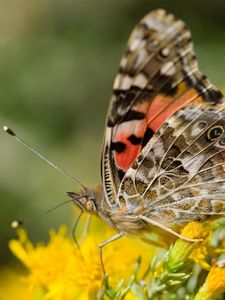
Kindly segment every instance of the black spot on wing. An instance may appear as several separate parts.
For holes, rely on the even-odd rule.
[[[195,83],[195,77],[191,76],[193,75],[187,74],[189,73],[185,70],[182,70],[183,78],[184,76],[184,81],[189,88],[194,87]]]
[[[129,90],[114,89],[113,94],[116,98],[115,105],[115,109],[119,107],[124,108],[125,108],[129,107],[132,103],[137,94],[141,92],[141,87],[131,86]]]
[[[118,172],[118,176],[120,180],[121,182],[123,178],[125,174],[125,172],[123,170],[119,169],[116,171]]]
[[[145,147],[148,142],[152,137],[154,133],[154,131],[150,128],[148,127],[145,132],[144,136],[142,140],[142,147]]]
[[[130,121],[135,120],[141,120],[145,118],[145,114],[144,113],[133,110],[130,110],[129,112],[122,117],[119,115],[113,118],[115,119],[109,118],[107,125],[108,127],[112,127],[119,124]]]
[[[144,118],[144,114],[143,113],[132,110],[132,108],[135,104],[140,103],[149,99],[151,99],[154,93],[154,89],[150,88],[146,88],[142,89],[139,87],[135,86],[131,86],[129,90],[125,90],[115,89],[113,92],[113,96],[115,99],[112,104],[112,106],[109,118],[107,124],[110,128],[118,124],[120,124],[126,121],[135,120],[139,120]]]
[[[134,110],[130,110],[121,121],[124,122],[135,120],[141,120],[145,118],[145,113],[139,112]]]
[[[175,95],[178,89],[178,87],[177,85],[173,86],[174,82],[174,77],[172,76],[163,75],[159,73],[156,75],[155,80],[156,80],[155,84],[157,84],[159,81],[161,84],[160,94],[161,93],[162,93],[166,95],[171,96]],[[153,84],[154,86],[154,83]]]
[[[128,139],[133,145],[137,145],[141,144],[142,140],[142,137],[138,137],[133,134],[132,135],[128,137]]]
[[[116,151],[117,153],[121,153],[125,151],[126,147],[126,145],[122,142],[112,142],[111,145],[111,149]]]
[[[218,90],[212,89],[210,90],[208,90],[205,94],[204,92],[203,97],[206,101],[210,102],[215,103],[215,104],[220,103],[223,98],[223,94]]]
[[[107,122],[107,126],[109,127],[113,127],[116,123],[115,121],[110,118],[109,118]]]
[[[202,75],[201,78],[198,79],[197,83],[194,84],[194,87],[202,97],[204,100],[213,104],[221,103],[223,100],[223,95],[219,90],[214,87],[210,86],[211,85],[207,79],[208,78],[204,75]]]

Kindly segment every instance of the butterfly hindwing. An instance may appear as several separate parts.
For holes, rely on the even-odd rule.
[[[168,226],[184,223],[193,220],[203,221],[220,215],[224,215],[225,209],[225,101],[223,98],[223,102],[213,105],[204,104],[197,106],[188,106],[180,110],[167,120],[150,142],[146,146],[126,174],[122,182],[118,196],[119,201],[125,201],[127,206],[138,213],[140,206],[143,214]]]

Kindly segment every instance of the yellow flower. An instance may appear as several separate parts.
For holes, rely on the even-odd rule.
[[[28,239],[24,230],[20,229],[19,232],[19,241],[13,240],[8,244],[11,250],[23,263],[29,270],[30,272],[26,278],[26,282],[33,292],[40,287],[46,291],[46,300],[48,296],[55,295],[55,291],[63,299],[70,299],[76,295],[77,291],[72,285],[70,286],[66,276],[69,275],[67,270],[70,264],[80,259],[80,253],[72,244],[70,240],[65,238],[66,229],[63,225],[57,234],[53,231],[50,232],[50,241],[48,245],[40,244],[34,247]],[[51,299],[57,299],[55,296]]]
[[[199,264],[202,268],[206,270],[210,270],[210,265],[206,262],[206,258],[208,253],[208,248],[206,244],[204,243],[197,248],[193,250],[193,251],[189,257],[191,259],[195,262]]]
[[[195,262],[199,264],[202,268],[206,270],[210,270],[210,265],[206,262],[206,258],[209,253],[212,252],[212,248],[209,244],[210,239],[211,241],[212,232],[214,225],[214,223],[212,222],[208,224],[201,225],[203,230],[202,233],[203,242],[199,243],[193,250],[190,256],[188,257],[191,259]]]
[[[26,284],[21,279],[21,275],[17,275],[19,274],[18,270],[14,270],[8,267],[8,268],[1,269],[0,276],[0,283],[1,281],[0,288],[0,299],[14,299],[21,300],[25,299],[28,300],[32,300],[33,298],[33,294],[30,289],[28,289]]]
[[[204,233],[204,228],[202,224],[197,222],[196,222],[192,221],[194,222],[189,222],[183,229],[181,233],[182,236],[187,237],[193,239],[199,239],[203,237]]]
[[[19,229],[19,240],[12,240],[9,244],[11,250],[23,263],[30,272],[24,279],[33,293],[38,290],[44,291],[44,296],[40,299],[51,300],[96,299],[102,280],[102,273],[99,255],[99,242],[115,234],[115,232],[107,229],[93,238],[90,234],[87,236],[80,246],[80,251],[76,246],[72,238],[68,238],[66,234],[68,230],[63,225],[58,232],[50,231],[50,242],[46,245],[41,243],[34,247],[29,240],[24,230]],[[140,241],[124,237],[107,245],[103,250],[103,259],[105,268],[110,276],[110,282],[113,286],[119,282],[122,278],[129,279],[133,271],[134,265],[139,255],[143,253],[143,271],[154,254],[152,248],[148,245]],[[125,299],[136,299],[130,293]]]
[[[185,240],[181,239],[177,239],[175,243],[169,252],[168,257],[167,263],[170,270],[176,269],[181,263],[185,262],[192,252],[200,243],[198,242],[189,242]],[[197,222],[189,222],[183,229],[181,233],[182,236],[192,239],[200,239],[204,238],[205,234],[204,228],[202,224]]]
[[[219,295],[225,292],[225,268],[214,265],[209,272],[204,284],[203,285],[200,289],[195,298],[195,300],[212,300],[216,299]]]

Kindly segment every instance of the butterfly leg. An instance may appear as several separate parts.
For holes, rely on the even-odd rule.
[[[183,240],[190,242],[200,242],[204,240],[200,239],[194,239],[188,238],[179,234],[175,231],[167,227],[162,224],[147,217],[143,215],[138,215],[138,219],[140,219],[154,226],[161,228],[161,229],[170,233],[174,235]]]
[[[91,214],[88,214],[84,227],[81,237],[79,241],[79,243],[82,243],[83,239],[84,240],[88,233],[89,229],[92,216]]]
[[[74,241],[74,242],[76,245],[78,249],[80,249],[79,244],[76,237],[76,230],[80,220],[83,213],[83,211],[81,211],[73,227],[72,234]]]
[[[100,260],[102,268],[103,274],[105,274],[105,270],[103,262],[102,251],[103,247],[109,243],[118,239],[122,237],[123,235],[124,237],[124,233],[123,232],[119,232],[119,233],[106,240],[99,245],[99,248]]]

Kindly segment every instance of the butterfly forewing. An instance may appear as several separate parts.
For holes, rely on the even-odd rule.
[[[102,161],[102,169],[103,183],[107,199],[110,204],[116,203],[134,214],[141,213],[150,218],[170,226],[192,220],[205,220],[212,216],[225,213],[225,178],[224,174],[225,148],[225,102],[222,94],[199,70],[191,39],[191,35],[184,22],[177,19],[163,10],[156,10],[145,16],[135,28],[128,42],[128,47],[121,61],[119,72],[115,79],[113,93],[108,114]]]
[[[118,191],[118,186],[124,175],[135,159],[140,151],[144,147],[166,117],[167,112],[157,117],[160,111],[173,100],[172,96],[180,82],[180,78],[174,72],[175,66],[177,66],[176,72],[178,75],[178,67],[181,70],[175,42],[183,45],[187,45],[187,49],[192,47],[190,39],[190,33],[185,29],[185,25],[181,20],[176,21],[173,15],[169,14],[162,10],[158,10],[151,13],[141,20],[134,30],[129,40],[127,49],[121,61],[119,72],[115,79],[113,92],[107,120],[107,126],[103,151],[102,168],[103,182],[108,200],[112,203],[114,202]],[[196,68],[196,61],[191,58],[192,62],[192,69]],[[154,123],[149,127],[149,122],[154,119]],[[161,93],[161,91],[167,91],[167,93]],[[189,54],[186,53],[186,60]],[[192,52],[188,50],[185,52]]]

